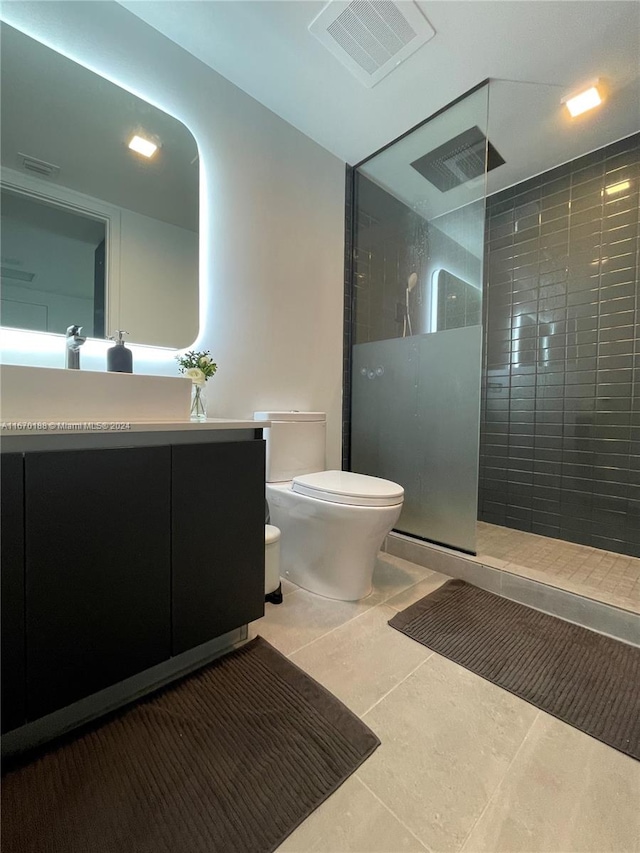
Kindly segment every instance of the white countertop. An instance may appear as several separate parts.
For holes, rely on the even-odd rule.
[[[182,431],[196,432],[216,430],[255,429],[270,427],[270,421],[212,418],[202,422],[193,422],[189,420],[154,421],[79,421],[75,422],[57,421],[0,421],[0,438],[12,436],[28,436],[84,434],[106,434],[113,433],[128,434],[132,433]]]

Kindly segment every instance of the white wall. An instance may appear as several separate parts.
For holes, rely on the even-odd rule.
[[[180,347],[188,346],[198,335],[198,237],[197,233],[121,208],[120,257],[120,280],[117,328],[130,331],[130,340],[149,344]]]
[[[15,2],[3,4],[3,19],[179,118],[190,128],[199,145],[201,169],[201,328],[196,347],[210,349],[220,369],[209,385],[208,396],[213,416],[247,417],[255,410],[277,407],[319,410],[328,412],[328,465],[340,467],[344,213],[344,164],[200,62],[112,2]],[[173,352],[135,347],[133,368],[139,372],[174,374]],[[23,357],[34,348],[5,334],[6,360]],[[83,356],[85,366],[104,370],[104,348],[96,343]],[[44,364],[53,364],[58,352],[56,339],[41,343]]]

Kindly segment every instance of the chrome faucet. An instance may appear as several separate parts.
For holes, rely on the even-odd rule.
[[[66,368],[75,369],[80,369],[80,347],[86,342],[86,337],[80,335],[82,326],[72,325],[67,328],[66,335],[66,359],[65,364]]]

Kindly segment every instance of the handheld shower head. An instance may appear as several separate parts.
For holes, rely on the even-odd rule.
[[[403,337],[405,337],[408,329],[410,335],[412,335],[409,301],[409,295],[417,285],[418,279],[418,275],[414,272],[409,275],[405,292],[405,313],[403,331]]]

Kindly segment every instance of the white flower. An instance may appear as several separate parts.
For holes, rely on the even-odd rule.
[[[212,363],[212,361],[211,357],[204,355],[206,356],[202,356],[199,360],[199,364],[202,368],[206,367]]]
[[[185,376],[189,377],[193,383],[199,385],[203,385],[206,381],[206,376],[200,368],[194,367],[185,370]]]

